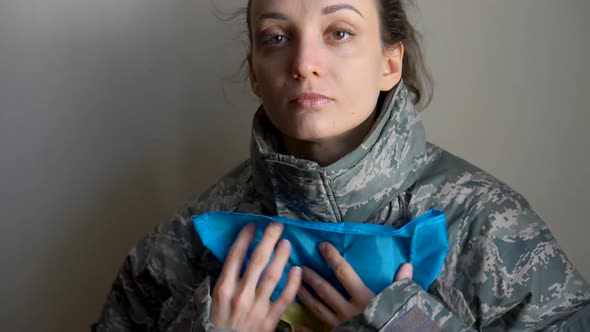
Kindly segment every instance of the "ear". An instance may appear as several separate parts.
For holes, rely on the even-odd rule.
[[[253,64],[252,55],[248,53],[247,59],[249,70],[249,79],[252,91],[256,96],[261,97],[260,88],[259,88],[257,79],[253,68]]]
[[[382,76],[381,85],[380,87],[381,91],[388,91],[392,89],[401,80],[402,74],[403,61],[404,51],[404,46],[401,42],[393,48],[386,50],[384,57],[383,69]]]

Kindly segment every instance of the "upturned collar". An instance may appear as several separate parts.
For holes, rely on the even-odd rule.
[[[385,98],[375,124],[361,145],[331,165],[323,167],[315,162],[280,153],[280,134],[266,116],[261,105],[254,117],[251,144],[251,161],[253,166],[255,188],[267,213],[296,219],[335,222],[345,221],[370,222],[391,201],[414,183],[424,163],[426,144],[424,129],[404,84],[400,82]]]

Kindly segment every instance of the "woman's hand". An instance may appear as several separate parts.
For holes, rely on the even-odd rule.
[[[216,328],[225,328],[240,331],[274,331],[282,314],[293,301],[301,284],[301,271],[300,267],[294,267],[290,270],[287,284],[279,298],[271,304],[270,297],[281,277],[291,249],[289,242],[285,240],[279,241],[273,259],[260,282],[260,278],[282,233],[284,226],[279,223],[271,223],[265,230],[263,237],[251,256],[250,261],[241,279],[240,272],[247,251],[255,235],[256,229],[254,225],[249,225],[243,228],[229,251],[218,280],[212,292],[212,304],[210,314],[210,320]]]
[[[349,294],[351,298],[348,302],[336,289],[314,271],[306,267],[303,268],[303,279],[316,293],[321,299],[321,301],[313,296],[303,285],[298,292],[298,296],[300,300],[316,317],[332,327],[334,327],[360,313],[364,311],[368,304],[375,295],[364,283],[350,265],[331,244],[323,242],[319,247],[321,253],[333,270],[337,278],[341,283]],[[413,270],[411,264],[406,263],[401,266],[396,276],[396,281],[413,277]],[[303,327],[300,331],[306,331]]]

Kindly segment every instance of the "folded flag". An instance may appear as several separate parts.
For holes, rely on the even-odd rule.
[[[226,255],[241,229],[246,225],[251,223],[255,224],[257,229],[255,237],[247,252],[243,269],[247,266],[250,256],[261,239],[265,228],[270,222],[279,222],[285,225],[281,238],[291,242],[291,253],[283,274],[271,297],[273,301],[279,297],[286,284],[288,271],[294,266],[307,266],[316,272],[347,296],[348,295],[319,251],[318,246],[321,242],[329,242],[336,248],[357,273],[369,289],[378,294],[393,282],[398,268],[406,262],[412,263],[414,272],[413,280],[426,290],[439,275],[447,252],[449,248],[445,216],[444,212],[432,209],[398,229],[389,226],[351,222],[329,223],[325,222],[293,220],[288,218],[229,212],[214,212],[192,217],[192,221],[196,230],[204,244],[220,261],[224,262]]]

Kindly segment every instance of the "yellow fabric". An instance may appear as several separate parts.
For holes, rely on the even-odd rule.
[[[310,329],[315,332],[320,332],[329,331],[330,329],[326,324],[322,322],[318,319],[302,305],[298,303],[292,303],[281,317],[281,320],[289,324],[292,332],[294,332],[296,326],[304,326]]]

